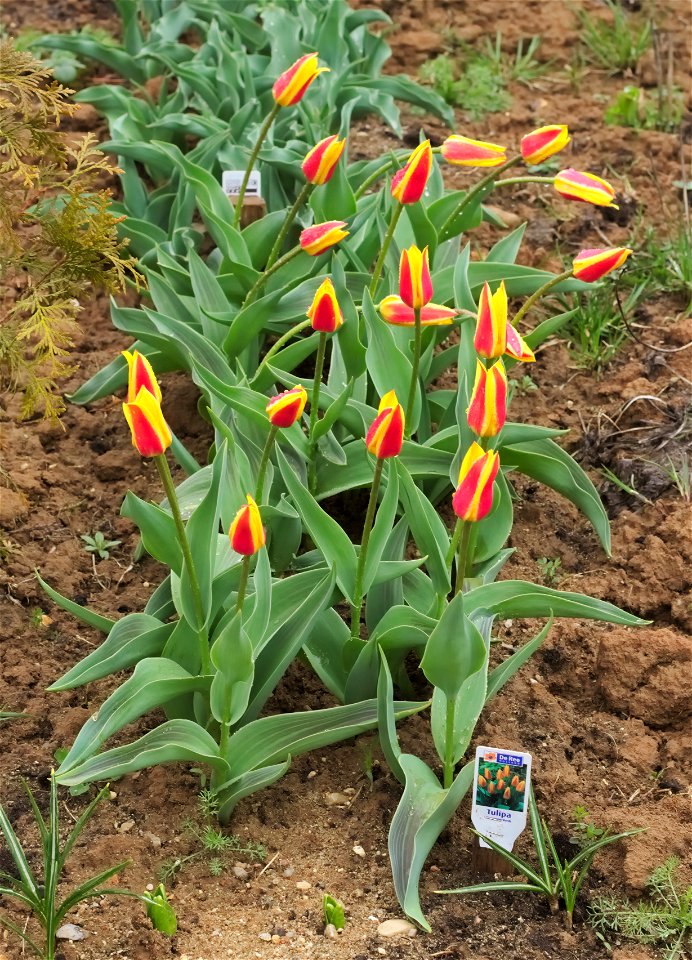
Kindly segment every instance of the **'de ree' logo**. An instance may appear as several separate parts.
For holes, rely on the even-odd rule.
[[[479,765],[479,773],[476,786],[476,805],[486,807],[493,808],[499,811],[508,811],[523,812],[525,802],[527,765],[504,763],[489,760]]]

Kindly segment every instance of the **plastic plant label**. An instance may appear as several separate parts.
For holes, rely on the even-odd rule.
[[[225,170],[222,174],[222,188],[227,195],[236,196],[239,194],[241,185],[245,174],[245,170]],[[250,175],[246,189],[245,197],[261,197],[261,178],[259,170],[253,170]]]
[[[479,746],[476,751],[474,777],[475,788],[471,817],[474,828],[481,834],[490,838],[506,850],[511,851],[516,840],[525,828],[527,820],[527,809],[530,786],[531,754],[483,746]],[[488,844],[479,838],[480,846],[487,848]]]

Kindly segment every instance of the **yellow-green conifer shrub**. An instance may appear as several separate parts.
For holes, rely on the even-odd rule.
[[[104,178],[114,170],[107,159],[96,147],[93,134],[68,138],[59,128],[62,119],[71,115],[76,107],[68,99],[72,92],[58,83],[29,53],[16,50],[10,41],[0,42],[0,377],[3,387],[22,394],[21,417],[39,413],[54,419],[64,410],[64,402],[57,390],[57,381],[75,369],[69,355],[81,305],[99,289],[112,294],[122,289],[128,277],[138,284],[140,279],[117,234],[118,219],[111,210],[109,190],[103,188]]]

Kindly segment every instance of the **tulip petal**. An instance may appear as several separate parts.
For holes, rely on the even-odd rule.
[[[617,248],[607,248],[585,249],[579,252],[573,263],[573,273],[575,277],[585,282],[595,282],[621,266],[633,251],[629,248],[619,247]]]
[[[478,167],[491,167],[501,165],[507,161],[506,148],[497,144],[471,139],[458,135],[452,135],[444,141],[441,150],[442,155],[446,161],[454,165]]]
[[[384,320],[391,325],[404,326],[414,326],[415,322],[414,308],[407,306],[399,296],[389,295],[380,302],[378,308]],[[451,324],[459,311],[434,303],[427,303],[421,310],[421,326],[434,326]]]

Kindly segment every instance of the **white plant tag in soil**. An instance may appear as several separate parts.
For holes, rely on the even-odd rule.
[[[510,852],[516,840],[526,827],[531,768],[531,754],[483,746],[479,746],[476,751],[474,777],[474,792],[471,817],[475,829]],[[480,847],[489,848],[487,844],[480,838]]]
[[[222,174],[222,188],[227,195],[234,197],[238,195],[245,174],[245,170],[225,170]],[[250,175],[247,185],[245,194],[245,198],[254,197],[261,197],[261,178],[259,170],[253,170]]]

